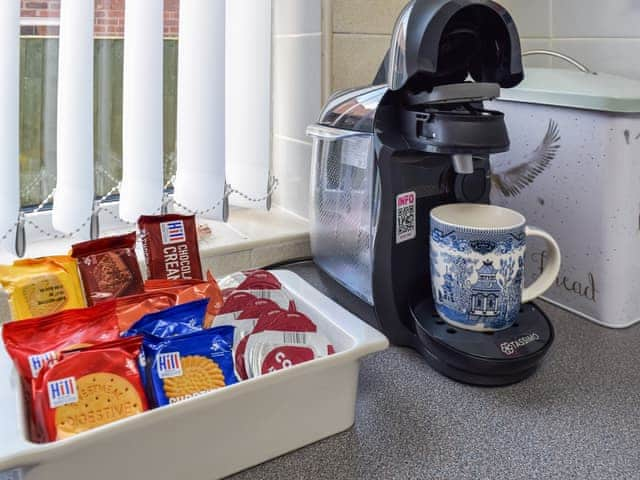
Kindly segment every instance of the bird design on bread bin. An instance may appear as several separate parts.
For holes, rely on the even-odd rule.
[[[533,183],[535,179],[547,169],[556,156],[559,149],[561,137],[559,131],[558,125],[554,120],[550,120],[547,131],[541,143],[529,157],[526,161],[515,166],[509,167],[503,170],[497,164],[491,176],[491,180],[494,187],[505,197],[514,197],[518,195],[527,187]]]

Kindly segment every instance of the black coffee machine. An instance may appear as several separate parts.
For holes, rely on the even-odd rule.
[[[510,149],[503,113],[485,109],[482,102],[498,97],[501,89],[515,86],[524,78],[517,29],[507,10],[490,0],[412,0],[397,19],[390,48],[373,86],[336,93],[329,99],[318,123],[307,128],[314,141],[312,180],[311,242],[315,265],[323,271],[322,288],[337,301],[384,332],[393,344],[413,347],[424,355],[427,362],[441,373],[462,382],[491,386],[515,383],[533,374],[555,337],[552,326],[542,311],[533,304],[524,305],[514,326],[500,332],[478,333],[450,327],[435,312],[431,291],[429,265],[429,211],[438,205],[457,202],[488,203],[491,185],[489,155]]]

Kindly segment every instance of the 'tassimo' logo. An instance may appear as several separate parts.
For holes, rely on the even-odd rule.
[[[540,339],[539,335],[534,332],[516,339],[512,341],[508,342],[504,342],[500,344],[500,349],[505,355],[510,356],[516,353],[520,348]]]

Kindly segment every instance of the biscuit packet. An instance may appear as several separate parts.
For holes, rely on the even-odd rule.
[[[45,432],[47,441],[62,440],[103,425],[144,412],[148,407],[146,396],[141,382],[137,359],[141,344],[141,337],[134,337],[64,353],[59,360],[44,367],[34,382],[33,398],[36,421]]]
[[[177,302],[177,295],[171,293],[159,292],[151,292],[116,299],[116,312],[118,320],[118,324],[121,332],[125,332],[135,323],[147,314],[154,313],[174,306]]]
[[[254,333],[249,336],[244,357],[248,378],[253,378],[259,376],[333,354],[334,349],[325,336],[319,332],[262,331],[258,333]]]
[[[156,406],[164,406],[192,398],[237,382],[234,370],[232,352],[233,333],[234,327],[224,326],[205,330],[187,335],[167,339],[154,345],[145,341],[144,348],[147,361],[146,367],[150,393]]]
[[[271,331],[278,332],[306,332],[313,333],[317,332],[317,327],[307,316],[299,312],[292,312],[271,310],[261,314],[252,331],[241,340],[234,351],[234,357],[236,369],[240,378],[245,379],[252,378],[256,373],[251,369],[252,365],[247,361],[251,359],[251,353],[247,354],[247,348],[249,340],[252,336],[261,332]]]
[[[71,256],[77,259],[88,305],[92,305],[110,299],[144,293],[143,280],[135,250],[136,234],[134,232],[125,235],[110,237],[79,243],[72,246]]]
[[[68,256],[53,256],[40,258],[17,260],[11,265],[0,265],[0,285],[8,292],[12,320],[20,320],[48,315],[64,310],[85,307],[86,304],[75,259]]]
[[[137,220],[147,266],[148,278],[153,279],[167,279],[171,280],[192,279],[204,279],[200,259],[196,224],[194,215],[186,216],[175,214],[157,216],[142,216]]]
[[[29,381],[37,376],[40,370],[49,362],[58,359],[62,351],[81,347],[85,347],[118,339],[119,333],[115,302],[107,302],[93,307],[67,310],[43,317],[3,324],[2,335],[5,346],[21,377]]]
[[[126,337],[136,335],[144,335],[145,337],[154,337],[160,339],[189,334],[203,330],[206,311],[209,299],[202,299],[191,302],[171,307],[167,309],[145,315],[138,321],[133,324],[128,330],[122,334]]]
[[[207,328],[211,326],[215,317],[223,305],[223,300],[221,291],[216,281],[213,277],[210,272],[207,272],[207,280],[155,280],[153,279],[145,281],[144,286],[145,292],[150,293],[159,293],[161,292],[175,294],[177,297],[177,304],[181,304],[204,298],[209,299],[205,321],[205,325]]]

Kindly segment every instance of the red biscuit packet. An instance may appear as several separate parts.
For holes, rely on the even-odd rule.
[[[62,351],[67,350],[80,346],[88,346],[119,339],[119,331],[115,302],[106,302],[93,307],[67,310],[43,317],[6,323],[3,327],[2,334],[7,351],[13,360],[20,375],[27,380],[37,377],[39,371],[50,361],[57,359]]]
[[[147,410],[148,405],[140,377],[138,361],[142,337],[132,337],[87,348],[64,353],[58,361],[45,367],[34,382],[33,393],[33,401],[36,421],[45,433],[47,441],[60,440],[106,424]]]
[[[174,214],[158,216],[141,216],[138,221],[148,273],[149,279],[167,279],[171,280],[190,279],[204,279],[203,275],[199,251],[195,216],[185,216]]]
[[[136,234],[132,233],[120,236],[110,237],[79,243],[72,246],[71,256],[77,259],[80,272],[88,304],[93,305],[102,301],[119,297],[143,293],[143,280],[135,250]]]
[[[207,280],[146,280],[144,286],[146,293],[158,293],[163,292],[177,295],[177,304],[182,304],[205,298],[209,299],[205,321],[205,328],[209,328],[212,324],[215,317],[219,312],[223,305],[222,293],[216,281],[209,271],[207,274]]]

